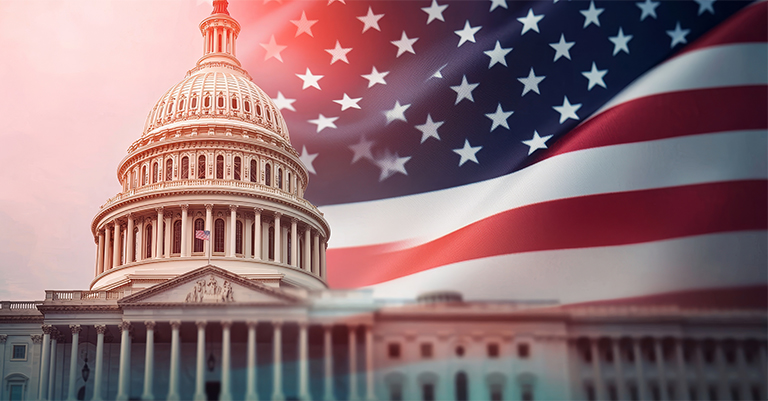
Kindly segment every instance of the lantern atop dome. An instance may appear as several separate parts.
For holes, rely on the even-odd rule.
[[[238,22],[230,16],[227,9],[228,3],[226,0],[215,0],[213,3],[213,9],[212,14],[201,22],[199,26],[203,37],[203,56],[197,63],[198,66],[204,63],[221,61],[233,64],[239,67],[240,63],[236,57],[236,39],[240,31],[240,26]]]
[[[228,4],[228,0],[214,0],[213,3],[213,8],[212,15],[215,14],[224,14],[229,15],[227,8]]]

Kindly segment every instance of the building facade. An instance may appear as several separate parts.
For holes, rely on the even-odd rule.
[[[678,399],[683,400],[766,399],[766,316],[764,310],[714,310],[640,306],[566,306],[551,302],[466,302],[454,291],[425,294],[415,301],[394,303],[372,298],[369,292],[332,290],[327,286],[325,252],[331,228],[319,210],[303,198],[309,174],[291,144],[287,127],[277,107],[252,80],[235,56],[240,26],[227,12],[226,1],[216,0],[212,14],[200,23],[204,54],[183,80],[164,94],[149,114],[143,132],[117,167],[122,191],[101,207],[91,223],[96,251],[95,274],[87,291],[46,291],[44,301],[0,302],[0,399],[134,399],[469,400]]]

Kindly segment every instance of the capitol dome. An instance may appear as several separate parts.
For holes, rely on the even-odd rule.
[[[140,137],[129,146],[127,156],[119,163],[117,173],[122,190],[102,206],[92,221],[92,230],[97,247],[95,276],[90,289],[117,291],[127,295],[209,264],[269,286],[313,290],[326,288],[325,255],[330,228],[318,209],[303,198],[310,177],[297,152],[292,146],[285,121],[269,96],[253,82],[236,57],[236,42],[241,26],[228,14],[226,1],[216,0],[212,14],[200,23],[203,40],[203,55],[182,81],[170,88],[151,109]]]

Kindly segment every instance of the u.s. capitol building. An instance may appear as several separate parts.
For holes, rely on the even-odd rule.
[[[766,399],[766,318],[764,311],[687,309],[677,307],[565,306],[552,302],[464,302],[458,292],[426,293],[413,302],[388,303],[371,297],[370,292],[330,290],[327,285],[325,253],[331,227],[316,207],[303,198],[309,174],[291,144],[287,126],[277,107],[242,68],[235,54],[240,25],[228,14],[226,1],[216,0],[213,13],[200,23],[204,54],[183,80],[166,92],[149,113],[142,135],[132,144],[117,170],[123,190],[100,208],[92,223],[97,255],[94,277],[87,291],[46,291],[44,301],[0,302],[0,399],[16,400],[47,399],[125,399],[478,400],[655,399],[708,400]]]

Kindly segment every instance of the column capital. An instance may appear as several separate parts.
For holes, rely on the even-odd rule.
[[[126,218],[130,220],[132,220],[134,215],[132,212],[128,212],[126,215]]]
[[[276,219],[280,219],[281,218],[283,214],[280,212],[276,212],[278,211],[274,212],[274,215]]]
[[[298,321],[296,322],[299,327],[300,328],[305,329],[310,326],[310,323],[306,321]]]
[[[156,323],[155,321],[145,321],[144,323],[148,331],[149,330],[154,330]]]
[[[80,333],[82,329],[81,325],[77,324],[71,324],[73,325],[69,325],[69,327],[71,331],[72,334],[76,334]]]
[[[230,205],[228,206],[230,211],[232,212],[236,212],[238,208],[238,206],[236,205]]]
[[[295,217],[291,217],[290,220],[291,223],[293,224],[297,224],[299,221],[299,219]]]
[[[247,327],[252,328],[250,327],[254,327],[255,328],[258,324],[259,322],[256,320],[247,320],[246,323]]]
[[[223,328],[227,328],[227,329],[231,328],[231,327],[233,323],[231,320],[224,320],[220,321],[220,323]]]
[[[200,321],[196,321],[195,323],[199,330],[200,329],[205,329],[205,328],[207,325],[207,321],[199,320]]]
[[[43,337],[40,335],[30,335],[30,337],[33,343],[38,344],[42,343],[42,341]]]
[[[282,326],[283,325],[283,321],[281,320],[272,320],[271,323],[272,324],[274,328],[278,328]]]
[[[118,326],[118,327],[120,330],[121,331],[130,331],[132,328],[131,323],[128,321],[122,321]]]
[[[359,325],[358,323],[348,323],[346,325],[349,331],[355,331]]]
[[[171,327],[174,329],[178,329],[181,325],[181,321],[177,320],[173,320],[169,322]]]
[[[53,332],[53,326],[45,324],[44,323],[41,327],[42,330],[44,334],[51,335]]]
[[[213,207],[213,204],[206,204],[204,205],[207,211],[212,211]]]
[[[182,211],[187,211],[189,207],[189,204],[183,204],[179,205]]]
[[[161,207],[156,207],[155,210],[157,213],[162,213],[164,211],[164,207],[160,206]]]
[[[95,328],[98,334],[102,334],[106,333],[107,326],[105,325],[94,325]]]
[[[254,212],[258,214],[261,214],[264,210],[263,208],[259,207],[254,207]]]
[[[334,325],[333,323],[323,323],[322,326],[325,331],[331,331],[333,329]]]

